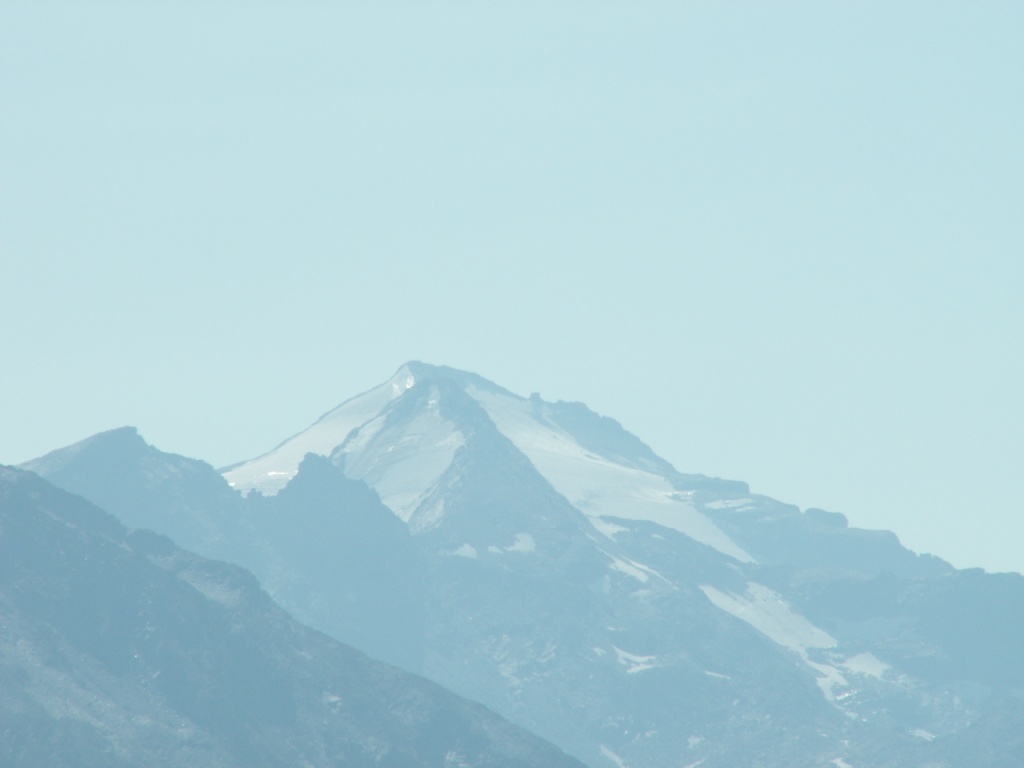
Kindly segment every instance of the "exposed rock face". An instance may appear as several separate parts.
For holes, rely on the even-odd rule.
[[[0,467],[0,764],[17,768],[45,766],[317,766],[434,766],[459,765],[580,768],[580,764],[477,704],[470,703],[429,682],[376,661],[293,620],[267,597],[249,572],[182,551],[167,538],[147,530],[126,531],[113,517],[80,498],[59,490],[32,474]]]

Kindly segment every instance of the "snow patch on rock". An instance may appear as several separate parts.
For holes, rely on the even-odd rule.
[[[635,674],[655,667],[657,657],[653,655],[639,655],[630,653],[621,649],[613,645],[613,650],[615,651],[618,663],[626,667],[627,674]]]

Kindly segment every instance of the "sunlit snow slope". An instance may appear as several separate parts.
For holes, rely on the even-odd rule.
[[[679,532],[741,561],[750,562],[752,558],[691,504],[685,503],[666,479],[654,473],[599,456],[585,449],[564,430],[545,417],[547,404],[537,399],[528,400],[497,392],[470,387],[469,392],[485,409],[500,431],[522,451],[545,478],[578,509],[592,519],[599,532],[605,530],[601,524],[604,518],[648,521]]]
[[[650,522],[681,533],[744,563],[754,559],[691,504],[686,502],[663,475],[622,458],[600,456],[587,449],[551,418],[550,405],[535,397],[529,399],[517,396],[471,374],[414,362],[403,365],[389,381],[340,405],[307,429],[266,454],[223,471],[233,488],[274,494],[289,482],[306,452],[333,457],[351,477],[365,480],[397,515],[407,522],[455,457],[456,450],[466,442],[455,426],[440,416],[439,395],[433,388],[424,406],[402,420],[389,418],[391,409],[415,386],[431,386],[432,376],[451,375],[482,406],[499,431],[515,445],[554,488],[591,520],[596,530],[607,535],[612,518]]]
[[[384,407],[414,385],[414,379],[407,366],[403,366],[388,381],[369,391],[350,399],[323,416],[309,428],[286,441],[271,451],[256,458],[224,469],[222,473],[232,487],[242,491],[257,490],[266,495],[273,495],[283,488],[296,473],[303,458],[307,453],[328,456],[338,446],[342,444],[353,430],[366,424],[379,414]]]

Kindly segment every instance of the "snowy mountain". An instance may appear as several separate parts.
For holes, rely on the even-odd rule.
[[[518,396],[472,373],[409,362],[384,384],[344,403],[267,454],[222,470],[227,485],[169,516],[224,521],[198,548],[229,538],[276,599],[305,619],[372,654],[391,647],[396,615],[421,651],[406,653],[407,666],[505,715],[592,765],[640,768],[756,766],[1018,766],[1024,670],[1016,649],[1024,635],[1024,577],[957,571],[939,559],[910,553],[891,533],[851,529],[841,514],[799,509],[753,493],[742,483],[680,473],[614,421],[579,405]],[[376,611],[366,611],[357,627],[343,620],[358,574],[330,570],[332,541],[342,546],[348,534],[330,529],[332,515],[346,519],[345,482],[366,483],[380,498],[362,505],[363,514],[404,522],[404,529],[371,540],[376,560],[399,562],[358,583],[375,585]],[[89,452],[78,445],[27,465],[59,483],[73,477]],[[141,481],[160,499],[168,486],[167,474],[150,470]],[[315,520],[305,503],[284,502],[306,494],[320,499]],[[66,487],[88,495],[87,470]],[[140,472],[123,465],[104,484],[118,486],[118,477]],[[123,517],[140,512],[128,506],[110,509]]]

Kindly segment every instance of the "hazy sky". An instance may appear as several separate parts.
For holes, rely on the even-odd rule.
[[[572,3],[62,3],[1,1],[0,21],[0,462],[17,463],[102,430],[132,423],[155,446],[223,465],[260,454],[413,358],[473,370],[519,393],[583,402],[620,421],[681,470],[746,480],[756,493],[845,513],[857,526],[894,529],[906,544],[964,566],[1024,570],[1024,3]]]

